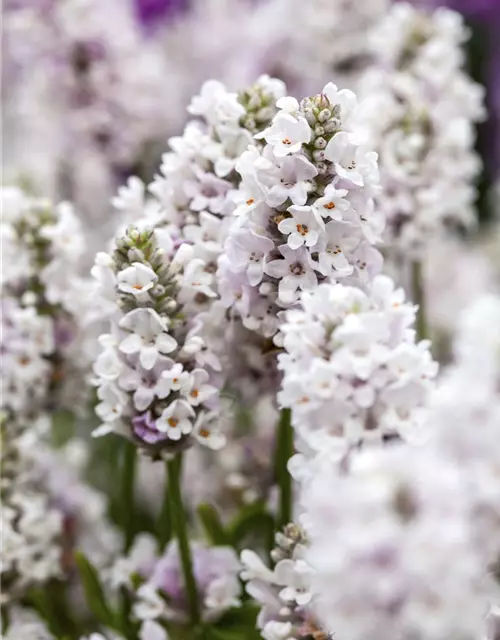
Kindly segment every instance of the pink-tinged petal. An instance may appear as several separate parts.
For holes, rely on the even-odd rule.
[[[152,389],[142,386],[137,388],[134,394],[133,399],[135,408],[139,411],[143,411],[150,405],[154,398],[154,393]]]

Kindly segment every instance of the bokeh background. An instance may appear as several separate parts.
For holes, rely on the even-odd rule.
[[[356,77],[369,60],[368,35],[372,26],[388,11],[388,0],[168,0],[4,0],[3,17],[3,183],[19,182],[44,195],[73,200],[98,246],[111,234],[114,225],[110,200],[118,185],[133,173],[149,181],[170,136],[180,133],[187,116],[185,108],[204,80],[212,77],[224,81],[230,89],[242,88],[261,73],[269,73],[285,80],[291,93],[300,97],[316,90],[329,80],[356,90]],[[466,44],[470,74],[487,88],[488,117],[478,128],[477,147],[485,164],[479,183],[478,212],[482,222],[494,218],[492,188],[498,175],[500,146],[500,0],[449,0],[447,5],[463,14],[472,33]],[[436,6],[441,3],[427,0],[425,6]]]

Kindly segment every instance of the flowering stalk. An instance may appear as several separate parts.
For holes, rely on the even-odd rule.
[[[379,164],[383,188],[377,196],[377,204],[387,219],[386,240],[390,254],[403,257],[409,261],[422,259],[430,239],[448,233],[451,227],[469,227],[475,223],[476,178],[480,170],[479,158],[474,150],[475,124],[484,117],[484,89],[473,82],[466,72],[463,44],[468,38],[468,33],[460,14],[442,7],[434,11],[419,9],[405,3],[395,3],[373,34],[373,48],[376,57],[375,64],[368,71],[359,89],[363,99],[359,114],[359,125],[365,128],[368,138],[379,154]]]
[[[311,567],[310,591],[318,618],[327,630],[351,640],[364,640],[370,637],[398,640],[405,638],[444,640],[450,638],[474,638],[482,627],[488,588],[485,573],[484,550],[476,544],[470,498],[470,477],[448,457],[442,448],[426,447],[409,447],[404,443],[394,443],[388,448],[371,447],[352,452],[341,469],[327,456],[317,456],[314,465],[314,477],[302,486],[303,520],[308,541],[305,559]]]
[[[131,227],[117,242],[117,248],[113,255],[99,254],[93,273],[100,281],[111,306],[111,333],[101,336],[100,341],[104,348],[94,366],[100,402],[95,410],[104,423],[94,434],[102,435],[113,431],[125,436],[153,458],[190,447],[196,439],[212,448],[218,448],[224,444],[224,438],[217,430],[214,419],[217,414],[217,387],[208,383],[213,372],[208,363],[213,362],[203,340],[197,333],[197,325],[190,322],[190,304],[197,295],[211,296],[209,285],[212,277],[204,269],[203,260],[193,259],[190,247],[184,244],[174,253],[171,240],[156,229]]]
[[[437,372],[437,363],[432,360],[428,341],[417,342],[412,327],[415,317],[415,308],[404,300],[404,290],[395,288],[393,280],[385,276],[377,276],[366,293],[357,288],[324,283],[312,292],[302,294],[302,309],[288,310],[282,328],[285,352],[279,355],[279,366],[284,373],[282,391],[277,395],[281,407],[290,407],[300,455],[294,458],[291,464],[295,474],[306,474],[315,469],[306,463],[320,452],[340,460],[352,449],[360,445],[396,436],[413,441],[421,439],[426,416],[426,407],[433,380]]]
[[[235,212],[238,218],[231,228],[225,247],[227,252],[219,260],[218,277],[222,301],[241,317],[245,326],[267,337],[274,337],[279,325],[279,312],[296,304],[301,291],[310,291],[323,281],[343,279],[363,286],[381,268],[382,258],[372,245],[379,241],[384,219],[374,210],[373,197],[378,184],[377,155],[362,147],[351,126],[356,108],[356,96],[329,83],[320,94],[303,100],[300,104],[293,98],[282,98],[276,102],[279,109],[270,126],[256,136],[267,141],[262,150],[252,147],[242,154],[235,168],[243,178],[236,199],[238,205]]]
[[[141,217],[171,240],[176,248],[183,242],[192,246],[193,258],[202,261],[208,291],[193,298],[189,308],[191,322],[200,326],[200,336],[205,340],[206,346],[219,361],[213,364],[229,384],[248,389],[247,381],[241,381],[228,370],[230,366],[240,371],[251,366],[248,362],[250,348],[248,333],[235,318],[227,317],[225,300],[221,302],[218,282],[208,274],[216,274],[218,260],[234,218],[235,203],[232,197],[242,178],[234,167],[247,147],[261,147],[264,142],[254,136],[269,126],[277,110],[276,102],[284,93],[284,83],[268,76],[260,76],[257,81],[238,94],[229,91],[219,82],[211,80],[203,84],[199,95],[194,96],[187,110],[196,117],[188,122],[182,135],[169,139],[170,150],[163,155],[159,171],[148,188],[136,177],[129,179],[128,184],[120,189],[113,203],[125,219],[134,223]],[[261,356],[261,344],[253,337],[255,344],[251,352],[253,358]],[[146,199],[146,190],[151,195]]]
[[[55,207],[49,200],[31,197],[14,187],[1,189],[3,218],[0,229],[3,249],[2,280],[2,347],[4,370],[2,378],[2,408],[17,427],[24,427],[51,411],[64,408],[82,412],[88,396],[82,391],[89,361],[85,356],[86,350],[84,324],[88,312],[87,285],[78,275],[78,265],[85,248],[80,223],[69,203],[61,203]]]
[[[182,458],[181,454],[177,454],[172,460],[168,461],[167,465],[169,496],[171,511],[173,529],[178,543],[190,618],[193,626],[198,625],[200,618],[199,603],[196,582],[193,571],[193,564],[191,554],[190,543],[186,525],[186,513],[183,505],[181,488],[180,487],[181,466]]]
[[[294,523],[289,523],[275,535],[275,546],[270,555],[274,564],[273,570],[266,567],[254,551],[246,549],[241,552],[241,560],[243,567],[241,578],[246,584],[247,593],[253,597],[262,608],[256,621],[263,638],[271,640],[309,640],[313,638],[319,640],[328,640],[328,634],[316,623],[310,588],[313,570],[304,559],[307,548],[307,542],[303,529]]]
[[[25,597],[30,588],[48,584],[52,579],[63,577],[62,559],[63,514],[51,504],[51,497],[46,488],[40,484],[39,470],[34,463],[32,450],[38,446],[38,435],[35,429],[19,433],[5,415],[0,415],[1,454],[1,492],[2,506],[1,521],[2,537],[1,560],[2,595],[0,603],[5,609]]]

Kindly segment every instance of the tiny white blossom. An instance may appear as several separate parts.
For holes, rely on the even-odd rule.
[[[139,296],[146,293],[154,287],[158,279],[156,273],[149,267],[141,263],[135,262],[130,266],[118,273],[117,276],[118,288],[125,293],[129,293],[135,296]]]

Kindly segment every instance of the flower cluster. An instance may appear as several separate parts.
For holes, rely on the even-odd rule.
[[[40,485],[37,471],[33,464],[32,453],[38,444],[38,434],[34,431],[19,434],[8,421],[2,418],[1,429],[1,493],[2,503],[1,522],[2,538],[1,553],[2,605],[9,605],[20,600],[31,586],[42,584],[51,579],[62,575],[62,548],[63,520],[62,515],[51,502],[49,493]]]
[[[466,473],[472,500],[475,506],[474,522],[477,530],[478,542],[488,555],[490,562],[496,566],[500,557],[499,533],[500,529],[500,492],[498,484],[498,476],[500,465],[500,449],[499,445],[500,419],[500,297],[492,295],[477,299],[460,317],[460,327],[455,346],[456,361],[446,370],[432,397],[430,421],[431,429],[435,434],[435,447],[447,452]]]
[[[314,289],[320,281],[346,278],[363,284],[378,271],[381,265],[381,256],[372,246],[378,239],[384,222],[374,210],[373,198],[378,178],[376,154],[360,146],[349,125],[356,107],[356,97],[348,90],[339,91],[330,82],[320,94],[299,103],[293,98],[281,98],[277,103],[279,110],[270,126],[256,137],[265,139],[266,144],[262,150],[252,147],[242,154],[235,167],[243,179],[235,199],[238,204],[235,213],[237,220],[232,226],[225,248],[225,253],[219,260],[218,281],[222,301],[240,315],[245,326],[271,338],[277,331],[279,309],[296,303],[300,291]]]
[[[198,543],[191,543],[191,550],[193,561],[193,572],[202,609],[202,619],[212,622],[218,619],[230,608],[240,606],[241,587],[238,576],[241,567],[235,552],[231,547],[207,547]],[[146,581],[138,589],[135,595],[134,614],[143,624],[148,621],[165,621],[184,622],[188,619],[187,602],[177,543],[171,543],[162,556],[150,564]]]
[[[302,309],[290,309],[281,328],[286,353],[279,354],[279,365],[284,374],[283,385],[278,397],[281,406],[292,408],[292,423],[303,446],[316,452],[327,450],[331,456],[343,457],[349,449],[365,442],[398,435],[409,440],[420,439],[425,415],[424,406],[438,367],[432,359],[427,341],[415,342],[415,333],[411,328],[415,315],[415,308],[404,301],[403,289],[395,289],[393,281],[385,276],[376,276],[368,293],[339,284],[322,284],[313,292],[302,294]]]
[[[393,250],[405,255],[409,252],[418,258],[432,235],[440,235],[447,227],[468,225],[475,221],[474,204],[476,196],[474,182],[480,169],[479,159],[474,151],[474,124],[483,117],[483,88],[472,82],[464,70],[464,57],[460,46],[467,38],[467,32],[459,14],[443,8],[430,13],[416,9],[407,4],[397,3],[391,10],[374,35],[374,47],[378,57],[377,62],[368,72],[359,90],[364,99],[360,118],[364,123],[369,140],[379,153],[382,188],[377,204],[386,216],[388,233],[385,239]]]
[[[241,554],[241,560],[244,566],[241,577],[246,583],[246,592],[262,606],[257,621],[262,637],[266,640],[327,640],[327,635],[317,625],[314,620],[311,607],[312,595],[310,589],[313,570],[305,560],[306,542],[303,531],[296,524],[288,524],[282,532],[276,533],[276,546],[271,553],[275,566],[271,571],[253,550],[245,549]]]
[[[12,618],[12,622],[4,636],[4,640],[55,640],[54,636],[49,631],[45,623],[38,615],[28,608],[17,607],[11,611]]]
[[[206,271],[204,261],[193,257],[192,247],[184,243],[176,252],[170,235],[162,233],[162,229],[139,228],[131,226],[123,237],[118,237],[113,255],[99,253],[93,273],[101,284],[102,292],[114,310],[111,319],[111,332],[100,336],[102,351],[94,365],[99,403],[95,411],[104,424],[93,433],[97,435],[114,432],[124,435],[155,456],[163,450],[181,449],[190,444],[194,438],[213,448],[219,448],[225,442],[215,423],[218,389],[211,380],[219,366],[216,356],[210,352],[197,332],[198,327],[189,311],[198,295],[209,297],[214,295],[210,287],[212,275]]]
[[[213,297],[219,293],[215,279],[210,279],[208,274],[214,273],[233,219],[234,202],[231,196],[241,181],[234,164],[249,145],[256,146],[262,144],[252,136],[267,127],[276,112],[276,102],[285,92],[283,82],[262,75],[255,83],[239,93],[230,92],[218,81],[209,81],[204,84],[199,95],[193,97],[188,111],[197,117],[188,123],[182,136],[170,138],[171,151],[164,154],[159,174],[147,188],[153,197],[146,198],[146,186],[139,178],[133,177],[119,191],[113,202],[125,221],[134,223],[143,218],[164,234],[170,236],[176,248],[183,242],[193,246],[193,258],[204,262],[211,293],[197,295],[193,302],[193,314],[198,313],[199,330],[209,349],[218,355],[224,369],[239,367],[239,371],[252,369],[251,359],[255,360],[262,349],[260,343],[252,346],[252,338],[240,323],[228,322],[225,306]],[[257,385],[237,385],[249,389]],[[267,383],[270,376],[264,376]]]
[[[118,181],[133,170],[144,169],[159,153],[153,149],[171,130],[182,122],[182,103],[177,97],[179,80],[164,55],[159,43],[145,37],[134,15],[132,3],[113,0],[103,3],[98,0],[71,0],[65,3],[51,2],[43,3],[9,2],[5,9],[3,28],[5,43],[5,66],[9,89],[6,100],[6,113],[13,126],[8,138],[11,170],[14,180],[24,175],[39,189],[58,197],[71,198],[84,214],[86,225],[95,230],[95,240],[102,242],[103,214],[109,214],[109,201]]]
[[[269,124],[276,110],[275,103],[284,93],[284,86],[281,81],[262,76],[250,87],[239,94],[230,92],[219,82],[211,80],[204,84],[199,95],[192,98],[188,111],[197,118],[187,124],[182,136],[170,138],[171,150],[163,155],[160,172],[147,189],[154,197],[145,201],[146,187],[138,177],[130,178],[126,186],[119,189],[114,205],[128,221],[134,223],[145,215],[155,226],[163,226],[176,242],[184,241],[194,246],[195,257],[205,260],[208,268],[215,270],[218,257],[222,250],[233,206],[228,197],[240,180],[234,170],[236,161],[250,144],[257,144],[252,136]]]
[[[2,379],[2,408],[18,426],[39,417],[45,411],[66,407],[76,410],[85,406],[86,397],[84,381],[90,364],[90,353],[85,357],[86,323],[86,283],[78,277],[78,263],[85,249],[80,224],[71,206],[66,202],[54,207],[50,201],[32,198],[16,188],[3,188],[2,193],[3,218],[0,231],[4,253],[2,265],[2,348],[4,369]]]
[[[317,463],[314,478],[304,486],[302,523],[310,540],[306,558],[314,570],[311,581],[314,609],[320,621],[336,636],[353,640],[364,640],[369,637],[397,640],[408,638],[419,640],[438,640],[481,637],[486,600],[485,557],[475,544],[466,477],[458,466],[432,450],[411,448],[404,444],[395,444],[385,449],[370,449],[358,452],[349,460],[347,473],[327,459]]]

